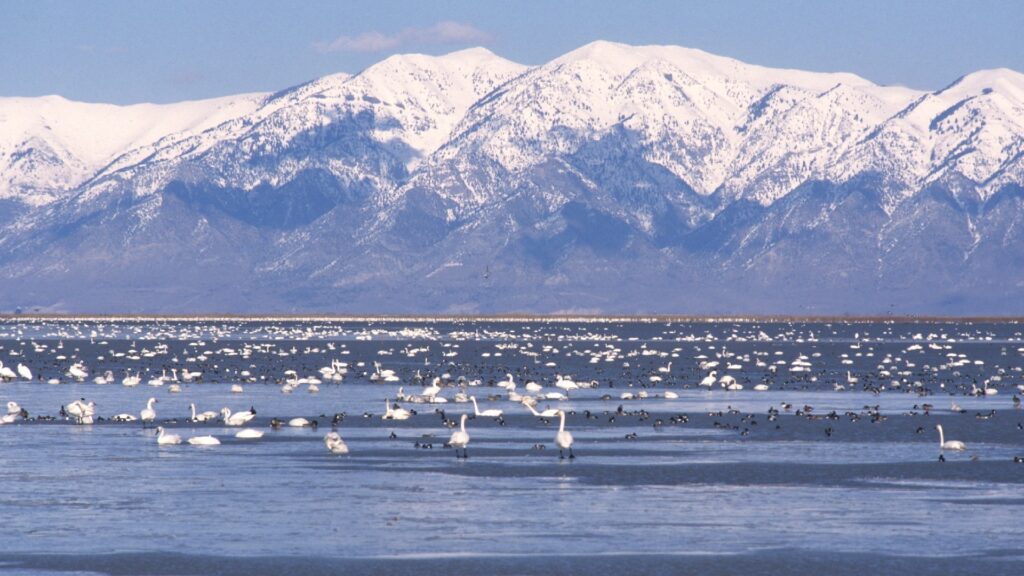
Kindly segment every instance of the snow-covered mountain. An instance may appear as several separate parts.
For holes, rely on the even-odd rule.
[[[934,93],[874,84],[856,76],[764,68],[692,49],[595,42],[538,67],[521,66],[478,48],[441,56],[395,55],[355,75],[337,74],[278,92],[168,105],[113,106],[70,102],[57,97],[0,99],[0,306],[83,311],[515,311],[880,313],[1024,313],[1024,75],[1006,69],[975,72]]]

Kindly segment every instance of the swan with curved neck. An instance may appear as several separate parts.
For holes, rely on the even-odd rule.
[[[191,421],[196,422],[205,422],[217,418],[218,414],[212,411],[208,411],[197,414],[196,407],[195,403],[190,403],[191,417]]]
[[[157,427],[157,441],[158,445],[176,445],[181,444],[182,438],[178,435],[166,433],[164,427]]]
[[[465,414],[462,414],[460,421],[460,429],[453,432],[449,440],[448,444],[456,449],[456,457],[459,458],[459,449],[461,448],[463,452],[461,458],[469,458],[466,449],[470,440],[470,437],[466,430],[466,421],[469,415]]]
[[[560,450],[560,459],[564,459],[564,450],[568,448],[569,454],[569,459],[574,459],[575,457],[572,450],[572,445],[574,441],[572,434],[565,430],[565,412],[562,410],[558,410],[558,414],[560,419],[559,429],[555,437],[555,442]]]
[[[381,418],[387,420],[408,420],[412,415],[410,411],[403,408],[393,408],[388,398],[385,399],[386,407],[386,412]]]
[[[159,401],[155,398],[150,397],[147,402],[146,408],[140,412],[140,419],[144,426],[148,423],[155,421],[156,417],[156,413],[153,405]]]
[[[943,429],[941,424],[935,426],[940,435],[940,450],[947,450],[962,451],[966,449],[966,445],[963,441],[955,440],[945,441]]]
[[[255,411],[251,410],[247,411],[232,413],[230,409],[224,406],[221,411],[224,423],[230,426],[241,426],[247,423],[255,417]]]
[[[503,411],[499,409],[488,409],[481,412],[478,407],[477,402],[474,396],[470,396],[470,399],[473,404],[475,416],[480,417],[492,417],[496,418],[503,415]]]
[[[525,402],[523,403],[530,411],[534,416],[544,418],[550,418],[558,415],[561,410],[554,408],[550,408],[543,410],[545,411],[537,412],[533,406]]]

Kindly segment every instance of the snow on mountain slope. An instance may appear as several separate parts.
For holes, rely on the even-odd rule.
[[[555,155],[571,154],[584,143],[620,126],[639,135],[644,144],[644,158],[669,170],[703,195],[719,192],[730,198],[748,196],[768,205],[806,180],[831,177],[849,172],[835,161],[879,125],[922,94],[902,87],[882,87],[851,74],[829,74],[765,68],[695,50],[669,46],[631,46],[597,41],[531,70],[472,108],[456,131],[456,137],[435,155],[433,173],[419,175],[415,186],[442,187],[444,182],[460,181],[450,173],[472,174],[472,165],[497,165],[512,176]],[[462,181],[453,199],[467,211],[486,203],[494,179],[508,178],[491,173],[478,182]]]
[[[241,95],[207,100],[161,105],[147,104],[124,106],[75,102],[56,96],[33,98],[0,98],[0,175],[0,198],[13,197],[31,204],[44,204],[76,187],[126,151],[148,145],[171,134],[194,133],[219,124],[228,119],[251,114],[262,98],[258,95]]]
[[[211,183],[218,187],[249,190],[262,185],[278,187],[311,170],[325,170],[334,175],[343,188],[363,181],[373,188],[388,188],[450,137],[451,130],[471,105],[499,84],[520,73],[525,68],[482,49],[470,49],[442,56],[402,55],[391,57],[353,76],[333,75],[273,95],[248,116],[236,118],[204,132],[160,141],[149,150],[134,154],[138,163],[120,162],[97,178],[79,199],[84,202],[107,191],[122,191],[128,186],[136,196],[155,193],[174,180]]]
[[[97,310],[123,307],[129,296],[137,309],[166,309],[177,292],[236,306],[227,294],[244,276],[249,305],[279,310],[559,310],[577,306],[613,311],[699,311],[880,312],[880,301],[913,312],[1024,312],[1024,276],[1019,243],[1024,208],[1024,75],[1008,70],[977,71],[934,93],[875,84],[854,75],[771,69],[686,48],[595,42],[537,67],[524,67],[477,48],[441,56],[393,55],[355,75],[335,74],[277,92],[159,108],[67,104],[43,112],[42,98],[18,106],[0,99],[0,197],[0,248],[0,307],[62,301],[69,277],[84,288],[78,302],[99,303]],[[186,282],[150,268],[155,260],[193,269]],[[132,294],[108,289],[110,277],[141,288]],[[171,296],[151,303],[146,286]],[[997,290],[978,280],[1000,276]]]

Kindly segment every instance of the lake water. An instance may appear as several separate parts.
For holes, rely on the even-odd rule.
[[[26,320],[0,321],[0,361],[13,370],[22,363],[33,376],[0,383],[0,411],[11,400],[30,414],[0,428],[0,574],[98,573],[125,574],[435,573],[579,573],[586,572],[739,574],[814,571],[836,574],[874,572],[1021,574],[1024,557],[1024,463],[1024,415],[1013,402],[1024,382],[1024,327],[1016,323],[549,321]],[[554,442],[559,418],[538,419],[500,385],[511,373],[521,396],[530,380],[569,399],[539,401],[536,409],[563,408],[576,459],[562,459]],[[119,412],[138,415],[149,397],[157,398],[157,421],[175,435],[216,435],[221,446],[157,446],[153,428],[107,420]],[[445,423],[473,410],[473,404],[454,402],[459,391],[476,396],[481,409],[500,409],[503,418],[470,418],[468,459],[458,459],[445,443],[452,431]],[[266,432],[262,440],[236,440],[237,427],[188,421],[190,402],[205,410],[257,411],[248,427]],[[95,402],[97,420],[81,426],[59,412],[80,398]],[[398,404],[417,413],[406,421],[382,420],[386,398],[394,402],[400,387],[408,399]],[[346,456],[330,454],[322,441],[333,422],[351,450]],[[440,405],[413,401],[437,377],[443,377]],[[936,423],[968,449],[940,454]],[[318,422],[318,428],[271,428],[271,421],[299,417]],[[554,385],[559,374],[585,386],[568,392]],[[319,371],[333,363],[344,379],[332,381]],[[720,380],[729,374],[743,390],[728,391]],[[81,382],[67,373],[76,362],[87,374]],[[203,374],[190,384],[181,380],[183,369]],[[124,375],[139,374],[139,386],[123,386]],[[318,392],[309,392],[309,378],[319,378]],[[110,370],[112,383],[94,382]],[[712,387],[699,385],[714,371]]]

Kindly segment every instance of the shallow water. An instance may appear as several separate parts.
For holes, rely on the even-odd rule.
[[[9,368],[24,362],[36,379],[0,384],[0,401],[16,400],[31,416],[0,428],[0,551],[0,572],[16,574],[66,573],[280,573],[284,570],[404,573],[414,570],[511,573],[567,573],[614,567],[633,573],[791,571],[797,568],[862,573],[866,565],[915,573],[1020,573],[1024,465],[1012,461],[1024,453],[1024,415],[1011,404],[1022,378],[1022,328],[1016,324],[815,324],[615,322],[75,322],[0,322],[0,357]],[[459,460],[443,445],[450,432],[443,421],[473,410],[472,404],[401,404],[419,412],[408,421],[381,421],[385,397],[420,391],[417,370],[427,383],[435,374],[448,373],[452,383],[440,395],[453,399],[460,376],[480,384],[465,386],[485,407],[505,410],[502,424],[488,417],[469,420],[469,459]],[[552,391],[555,374],[570,374],[579,382],[599,381],[595,388],[570,391],[568,401],[540,401],[566,410],[577,459],[560,460],[552,439],[559,423],[539,421],[494,384],[514,373],[520,393],[531,378]],[[136,423],[75,424],[57,416],[61,406],[82,397],[96,402],[98,416],[137,412],[154,396],[159,419],[171,433],[220,437],[221,447],[156,446],[155,432]],[[235,427],[186,422],[191,401],[204,410],[256,408],[251,426],[267,432],[261,441],[234,440]],[[282,394],[286,369],[310,377],[333,359],[350,365],[344,380]],[[696,385],[709,373],[699,362],[716,360],[746,388],[736,392]],[[202,382],[182,385],[180,394],[146,382],[166,369],[203,371]],[[337,428],[352,450],[349,456],[330,455],[321,441],[336,413],[345,413]],[[936,423],[970,448],[938,462]],[[320,428],[270,429],[271,417],[318,419]],[[398,383],[371,383],[374,360],[397,373]],[[76,383],[65,372],[75,361],[83,361],[90,378]],[[126,370],[142,374],[143,383],[131,389],[119,384]],[[91,379],[109,369],[116,375],[113,384],[96,385]],[[811,366],[807,373],[788,370],[802,353]],[[987,381],[999,394],[968,396]],[[950,354],[965,354],[964,365],[948,366]],[[622,400],[622,392],[647,393],[647,398]],[[767,393],[750,390],[759,381],[771,385]],[[243,394],[229,392],[233,383],[244,383]]]

